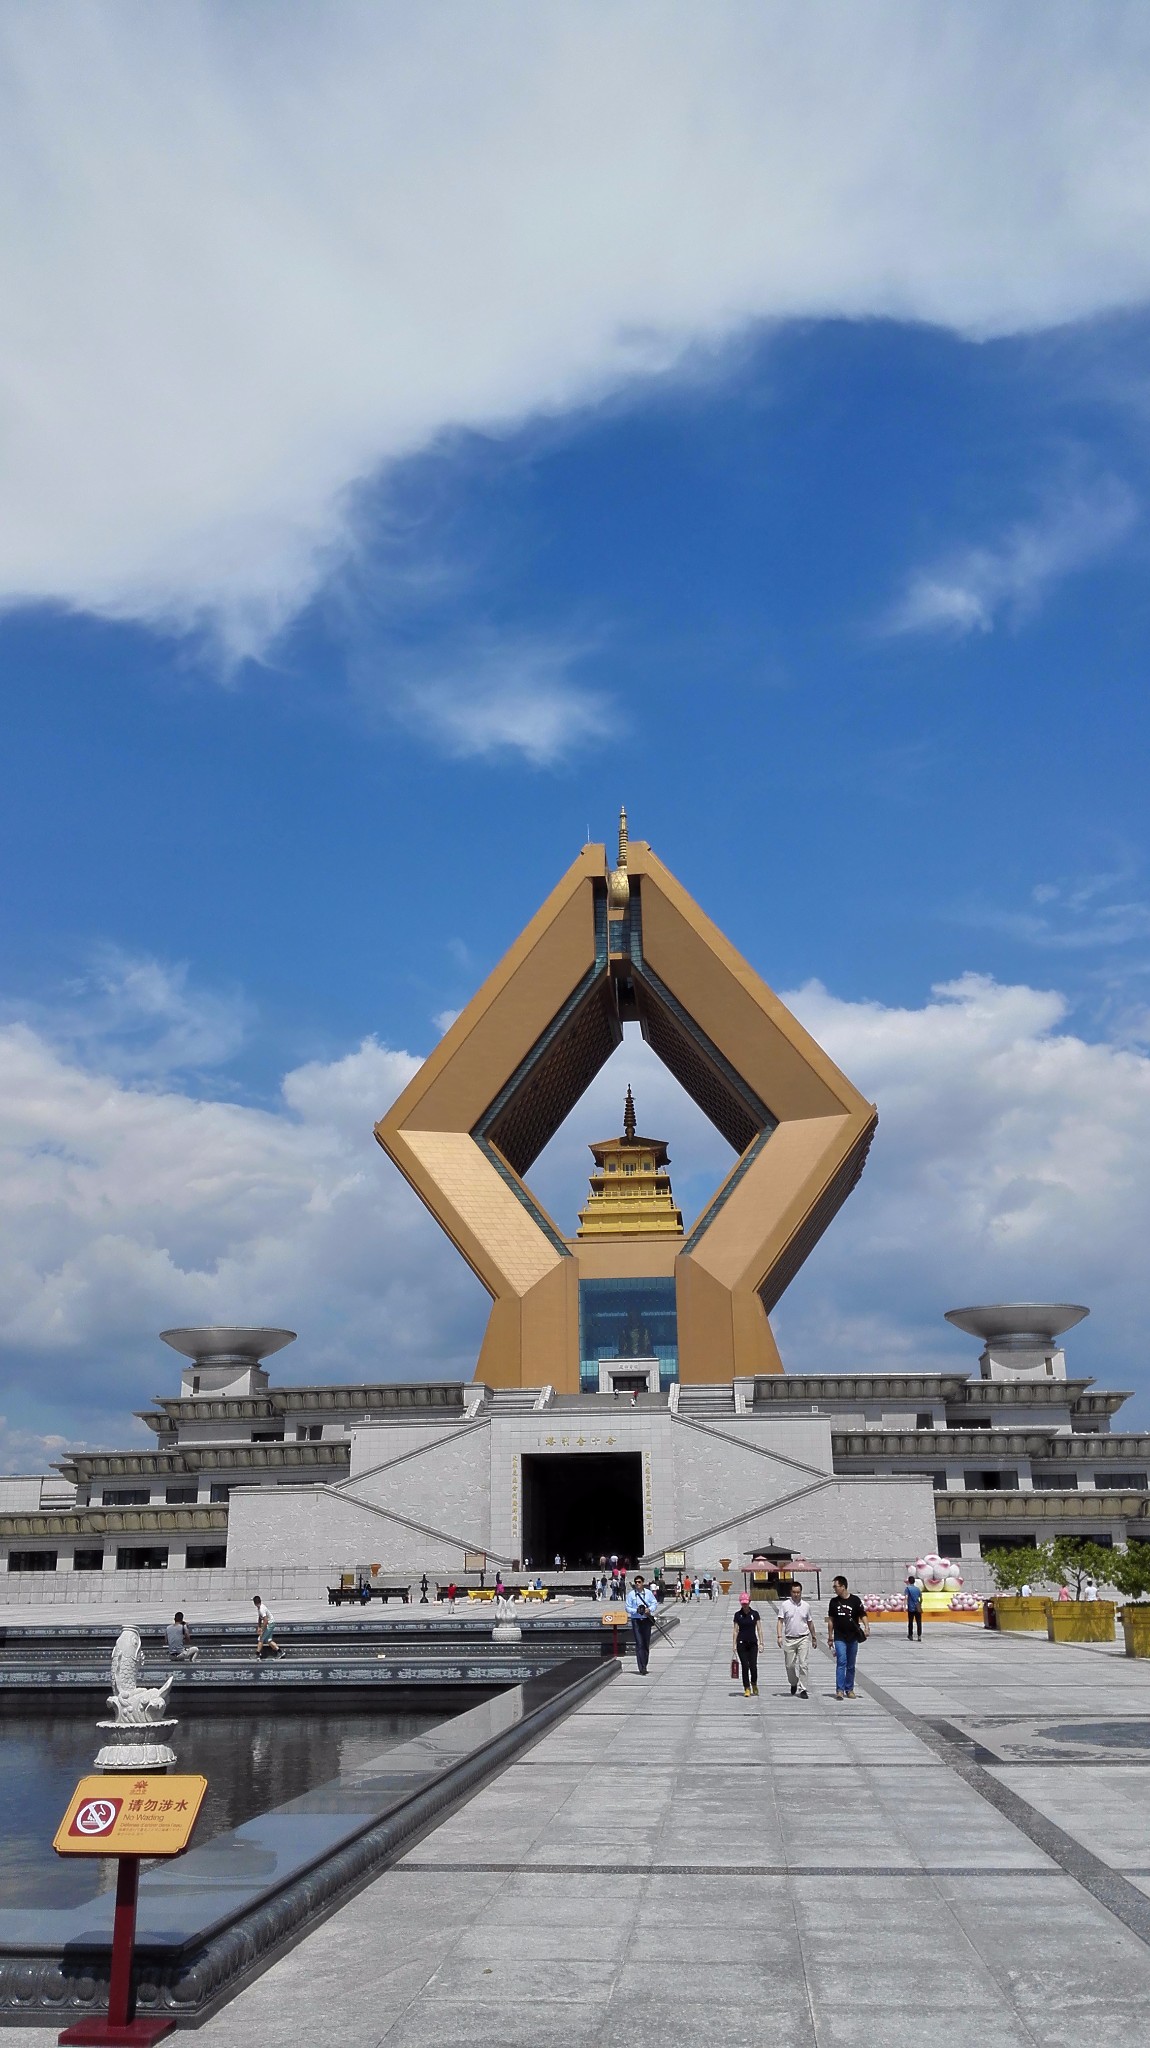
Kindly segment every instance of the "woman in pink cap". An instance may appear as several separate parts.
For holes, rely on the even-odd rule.
[[[733,1622],[733,1652],[737,1657],[742,1674],[744,1694],[749,1697],[758,1694],[758,1649],[765,1647],[763,1630],[759,1612],[750,1603],[750,1594],[745,1590],[739,1597],[739,1602]]]

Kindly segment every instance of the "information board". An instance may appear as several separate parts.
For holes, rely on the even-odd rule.
[[[207,1788],[207,1780],[201,1776],[115,1773],[87,1775],[78,1783],[52,1844],[60,1855],[77,1855],[170,1857],[180,1854],[186,1848]]]

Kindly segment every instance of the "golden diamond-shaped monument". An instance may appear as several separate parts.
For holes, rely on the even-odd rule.
[[[878,1116],[643,841],[628,844],[624,813],[614,869],[603,845],[588,844],[377,1127],[376,1136],[493,1297],[476,1376],[494,1386],[553,1386],[557,1393],[610,1390],[624,1364],[656,1384],[709,1382],[783,1369],[767,1316],[861,1174]],[[523,1178],[622,1038],[625,1022],[638,1022],[646,1041],[739,1156],[688,1234],[564,1237]]]

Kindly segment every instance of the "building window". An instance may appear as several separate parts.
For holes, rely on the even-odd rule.
[[[1042,1491],[1075,1491],[1078,1486],[1078,1477],[1076,1471],[1060,1469],[1054,1472],[1033,1474],[1033,1484],[1036,1489]]]
[[[165,1569],[168,1563],[168,1546],[118,1548],[116,1554],[116,1570],[142,1570]]]
[[[1106,1471],[1095,1473],[1095,1488],[1101,1490],[1148,1491],[1148,1476],[1145,1471],[1135,1472]]]
[[[8,1552],[8,1572],[54,1572],[57,1567],[57,1554],[56,1550],[30,1551],[21,1551],[16,1550]]]
[[[915,1429],[920,1430],[932,1430],[934,1426],[934,1417],[932,1412],[917,1412],[915,1420]]]
[[[193,1546],[189,1544],[186,1554],[187,1569],[222,1569],[226,1567],[226,1545]]]
[[[983,1491],[1018,1490],[1018,1471],[1001,1469],[973,1470],[964,1470],[964,1482],[967,1491]]]
[[[103,1506],[129,1506],[148,1505],[150,1501],[150,1488],[132,1488],[104,1489],[102,1498]]]
[[[227,1483],[217,1482],[210,1485],[209,1499],[211,1503],[227,1503],[230,1497],[231,1486]]]
[[[621,1364],[628,1359],[658,1358],[660,1386],[666,1389],[678,1378],[676,1288],[674,1277],[594,1279],[580,1282],[581,1386],[584,1391],[598,1392],[600,1363]]]
[[[316,1425],[300,1425],[296,1427],[295,1436],[297,1442],[313,1441],[321,1441],[323,1432],[323,1424]]]
[[[251,1439],[252,1443],[282,1443],[284,1439],[284,1429],[274,1430],[253,1431]]]
[[[73,1558],[73,1570],[78,1572],[83,1571],[102,1571],[104,1560],[102,1549],[76,1549]]]
[[[933,1486],[936,1491],[943,1492],[947,1490],[948,1480],[946,1470],[935,1471],[932,1476]]]
[[[168,1505],[184,1505],[195,1504],[197,1499],[197,1486],[193,1483],[184,1485],[170,1485],[165,1488],[165,1500]]]

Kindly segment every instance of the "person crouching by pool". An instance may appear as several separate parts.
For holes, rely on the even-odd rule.
[[[266,1654],[278,1657],[282,1651],[275,1638],[275,1624],[273,1616],[263,1603],[261,1597],[258,1593],[253,1599],[257,1610],[257,1656],[261,1658]]]
[[[631,1589],[627,1592],[625,1604],[630,1621],[635,1650],[638,1675],[647,1675],[648,1669],[652,1628],[657,1611],[657,1600],[653,1590],[646,1588],[642,1574],[636,1574]]]

